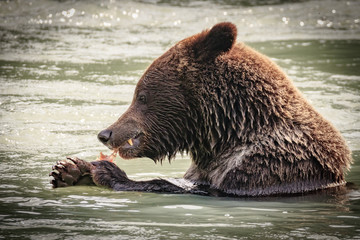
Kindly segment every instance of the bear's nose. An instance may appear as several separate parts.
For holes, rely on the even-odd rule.
[[[100,141],[104,144],[106,144],[109,140],[112,134],[112,132],[113,131],[109,130],[106,129],[102,131],[98,134],[97,138],[98,136],[99,141]]]

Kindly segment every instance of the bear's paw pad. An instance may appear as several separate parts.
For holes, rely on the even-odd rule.
[[[50,183],[52,184],[53,188],[62,187],[72,186],[77,184],[80,179],[85,176],[90,174],[91,163],[89,163],[80,159],[76,158],[67,157],[67,159],[65,160],[58,161],[52,168],[52,170],[49,175],[53,177],[53,178]]]

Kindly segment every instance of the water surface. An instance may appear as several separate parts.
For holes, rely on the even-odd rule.
[[[89,160],[95,159],[99,152],[108,150],[95,138],[98,132],[116,120],[127,108],[131,101],[136,82],[150,63],[176,42],[222,21],[231,21],[238,26],[238,39],[267,55],[280,65],[315,108],[340,130],[353,152],[354,163],[347,177],[348,181],[360,187],[360,23],[359,16],[360,6],[358,1],[301,1],[289,4],[283,1],[65,1],[0,1],[0,234],[0,238],[45,239],[255,239],[349,239],[360,238],[360,191],[356,189],[340,192],[332,192],[281,198],[220,198],[189,195],[156,194],[133,192],[114,192],[103,188],[84,186],[51,190],[48,174],[54,162],[69,155]],[[134,179],[149,179],[157,177],[181,177],[190,165],[189,156],[178,156],[172,163],[154,164],[150,159],[123,160],[119,158],[115,162]]]

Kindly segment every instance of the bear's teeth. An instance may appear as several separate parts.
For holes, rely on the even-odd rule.
[[[133,142],[132,139],[128,139],[127,141],[130,146],[133,146]]]

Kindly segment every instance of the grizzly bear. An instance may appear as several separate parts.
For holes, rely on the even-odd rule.
[[[113,124],[98,134],[98,139],[109,148],[118,152],[122,158],[148,157],[156,161],[171,160],[178,153],[188,153],[192,161],[191,167],[185,174],[183,180],[156,179],[148,181],[134,181],[128,178],[124,172],[111,162],[103,161],[88,162],[75,158],[71,158],[58,162],[51,171],[53,188],[80,184],[86,176],[97,185],[104,186],[120,191],[137,191],[212,194],[226,194],[240,196],[260,196],[301,193],[337,186],[345,185],[344,175],[352,160],[349,149],[339,132],[308,103],[282,70],[268,58],[240,42],[236,44],[237,28],[231,23],[225,22],[215,25],[210,29],[180,41],[152,63],[137,84],[132,102],[127,111]]]

